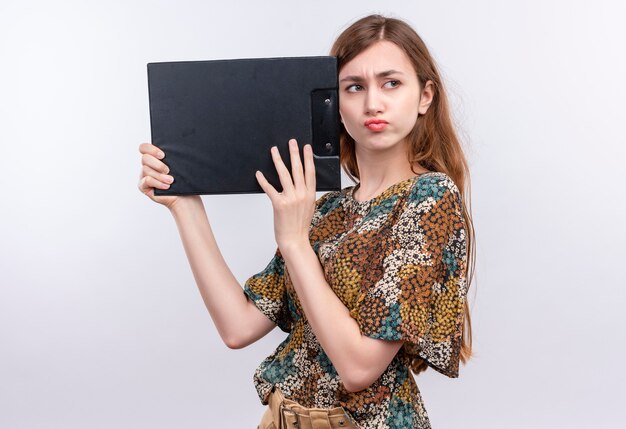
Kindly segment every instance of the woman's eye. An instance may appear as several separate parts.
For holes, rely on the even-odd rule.
[[[347,92],[356,92],[362,90],[363,88],[362,86],[357,84],[352,84],[354,85],[351,85],[346,88]]]
[[[398,86],[399,86],[400,82],[395,80],[393,80],[385,83],[384,87],[389,88],[394,88]]]

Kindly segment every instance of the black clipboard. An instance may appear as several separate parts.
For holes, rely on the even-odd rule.
[[[166,156],[163,160],[168,166],[175,182],[166,190],[155,189],[155,195],[227,194],[263,192],[254,175],[259,169],[278,191],[282,190],[270,151],[271,146],[277,146],[284,162],[291,171],[288,143],[289,138],[297,139],[303,161],[302,147],[306,144],[312,144],[316,171],[316,190],[321,192],[341,189],[339,150],[339,135],[340,127],[337,86],[337,64],[335,56],[270,58],[150,63],[147,65],[152,143],[164,151]]]

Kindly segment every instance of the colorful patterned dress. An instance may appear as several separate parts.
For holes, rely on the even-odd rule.
[[[431,367],[449,377],[458,377],[460,345],[467,287],[465,276],[467,237],[462,214],[461,196],[454,182],[445,173],[429,172],[395,184],[370,201],[359,202],[352,197],[358,186],[327,193],[318,199],[310,230],[310,242],[323,268],[326,280],[357,322],[363,335],[383,340],[405,340],[404,345],[378,380],[364,390],[352,393],[346,390],[335,368],[320,345],[307,320],[285,267],[285,262],[278,250],[266,268],[246,281],[244,292],[264,314],[290,335],[255,370],[254,380],[261,402],[265,405],[273,385],[277,385],[287,397],[307,407],[344,407],[361,429],[408,428],[430,428],[428,416],[410,368],[412,359],[423,359]]]

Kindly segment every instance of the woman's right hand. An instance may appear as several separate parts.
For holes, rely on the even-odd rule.
[[[173,181],[173,177],[168,175],[169,169],[167,165],[161,161],[165,156],[164,152],[157,147],[149,143],[143,143],[139,145],[139,151],[142,155],[141,160],[142,165],[138,187],[140,191],[154,201],[167,207],[171,210],[176,203],[181,199],[186,198],[200,198],[197,196],[155,196],[154,191],[155,188],[162,189],[168,189]]]

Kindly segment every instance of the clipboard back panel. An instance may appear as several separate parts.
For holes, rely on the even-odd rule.
[[[261,170],[271,184],[278,190],[282,189],[270,153],[271,146],[277,146],[286,165],[291,168],[287,141],[292,137],[298,140],[301,156],[303,144],[312,143],[315,156],[317,191],[340,190],[339,139],[339,121],[337,87],[337,66],[335,57],[297,57],[180,62],[148,63],[148,76],[152,141],[167,154],[164,160],[176,180],[168,190],[154,190],[157,195],[255,193],[263,192],[255,177],[255,170]]]

